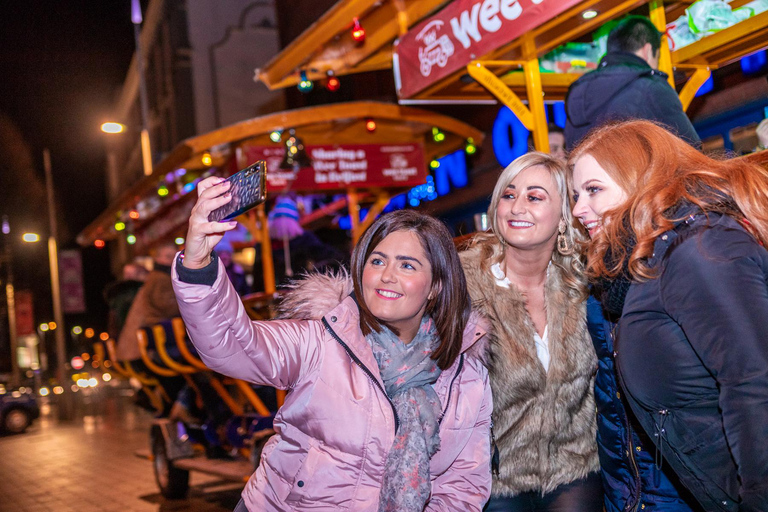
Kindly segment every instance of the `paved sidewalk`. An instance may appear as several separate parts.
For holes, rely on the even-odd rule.
[[[25,434],[0,437],[0,511],[6,512],[92,512],[128,511],[146,512],[173,511],[218,512],[231,511],[237,503],[242,486],[197,473],[191,473],[191,488],[188,500],[166,500],[160,495],[155,481],[151,462],[134,456],[135,450],[148,448],[149,425],[152,419],[149,414],[131,404],[127,397],[116,397],[91,403],[79,396],[81,412],[79,420],[58,424],[48,406],[42,409],[48,413],[35,422]]]

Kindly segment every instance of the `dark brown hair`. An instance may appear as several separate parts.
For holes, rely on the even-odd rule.
[[[443,370],[451,366],[460,353],[464,330],[470,311],[470,301],[463,270],[450,233],[444,224],[432,217],[412,210],[401,210],[383,215],[368,228],[353,250],[351,262],[352,280],[360,311],[360,327],[364,335],[381,331],[383,323],[372,314],[365,303],[362,287],[363,271],[370,255],[389,234],[401,231],[410,231],[417,236],[432,268],[432,281],[431,286],[436,292],[432,299],[428,300],[425,311],[434,321],[441,342],[431,356]]]
[[[629,121],[603,127],[593,132],[571,152],[568,166],[571,170],[578,159],[589,154],[627,194],[627,200],[604,214],[602,229],[589,246],[587,267],[590,277],[616,277],[628,259],[629,274],[636,280],[654,279],[655,275],[646,260],[653,254],[655,238],[673,227],[679,220],[670,213],[679,202],[684,200],[694,204],[706,212],[717,211],[731,216],[740,221],[747,219],[752,228],[747,229],[761,242],[768,243],[768,170],[739,159],[721,160],[710,158],[660,126],[648,121]],[[628,240],[632,233],[638,241],[629,255],[626,250]],[[606,264],[605,255],[610,249],[612,264]]]

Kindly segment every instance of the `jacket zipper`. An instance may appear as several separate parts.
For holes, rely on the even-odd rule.
[[[438,425],[441,425],[443,419],[446,413],[449,406],[452,393],[452,388],[455,381],[463,367],[464,360],[464,356],[463,352],[460,356],[459,364],[457,370],[452,379],[450,383],[449,388],[446,404],[438,421]]]
[[[627,428],[627,451],[631,464],[632,476],[634,479],[636,484],[637,494],[634,498],[634,502],[631,506],[624,509],[624,510],[634,512],[637,510],[640,503],[640,498],[642,494],[641,483],[638,466],[636,460],[635,461],[632,433],[632,429],[630,424],[629,417],[623,404],[621,404],[624,411],[624,417]],[[613,324],[610,335],[614,351],[616,355],[616,338],[615,336],[616,324]],[[616,374],[618,374],[618,360],[614,354],[614,364],[616,367]]]
[[[628,416],[625,410],[624,417],[627,423],[628,441],[628,452],[632,467],[632,472],[636,483],[637,495],[634,502],[630,508],[626,509],[633,512],[637,510],[640,502],[640,497],[642,493],[640,477],[639,476],[639,470],[634,455],[634,448],[632,445],[632,429],[630,425]]]
[[[391,406],[394,415],[395,425],[395,435],[399,429],[399,418],[394,405],[390,398],[380,383],[376,379],[373,374],[365,365],[351,350],[334,331],[325,318],[322,319],[323,324],[336,341],[343,347],[350,357],[366,374],[370,379],[381,391]]]

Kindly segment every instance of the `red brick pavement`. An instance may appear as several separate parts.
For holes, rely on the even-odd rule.
[[[78,420],[64,423],[56,422],[55,414],[44,414],[25,434],[0,437],[0,511],[5,512],[103,512],[168,512],[172,511],[217,512],[231,511],[237,503],[242,486],[197,473],[192,473],[189,498],[185,500],[166,500],[159,494],[150,461],[135,456],[136,450],[149,448],[148,435],[151,415],[132,405],[126,397],[117,397],[84,404],[82,396],[78,396],[81,412]]]

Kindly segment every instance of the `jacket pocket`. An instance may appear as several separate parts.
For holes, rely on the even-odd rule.
[[[360,477],[360,458],[340,452],[331,453],[316,446],[310,446],[302,465],[294,478],[291,486],[285,498],[287,504],[301,504],[301,510],[344,510],[349,508],[354,500],[354,492],[357,482]]]
[[[739,485],[736,479],[736,467],[726,443],[722,424],[718,421],[707,427],[698,434],[689,438],[676,449],[672,446],[672,450],[680,464],[684,466],[689,474],[687,480],[692,478],[699,487],[699,491],[707,495],[723,511],[734,511],[738,509],[738,491]]]
[[[473,432],[473,428],[444,428],[440,430],[440,448],[431,459],[430,464],[430,472],[433,479],[448,470],[458,457],[469,441]]]

